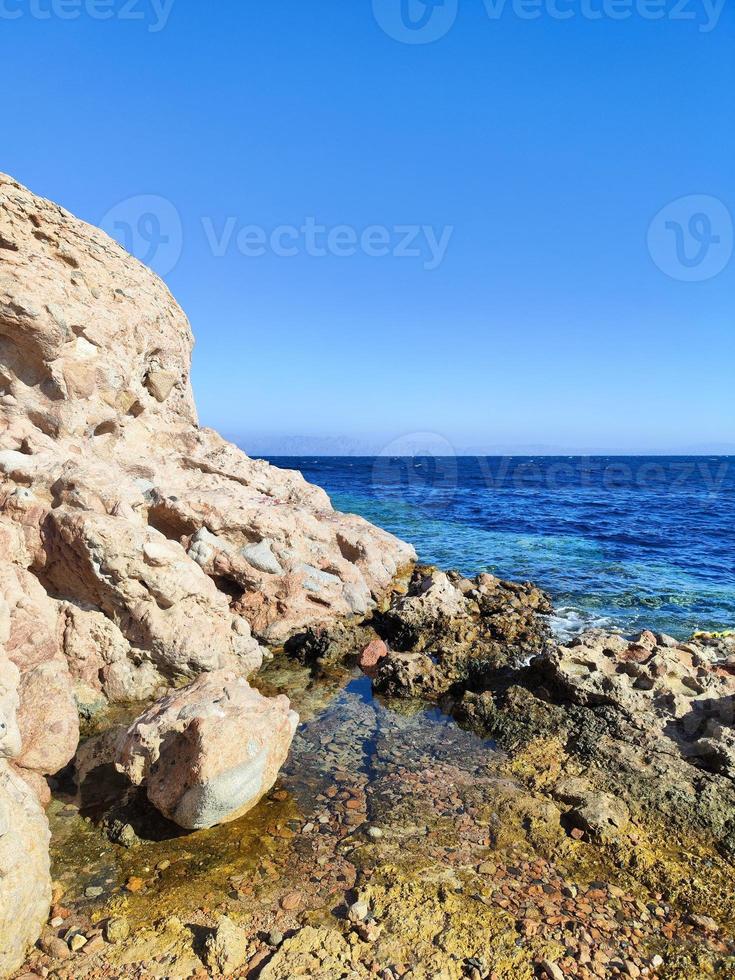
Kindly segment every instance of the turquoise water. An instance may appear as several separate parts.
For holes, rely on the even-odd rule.
[[[698,629],[719,630],[735,627],[735,457],[705,457],[493,458],[484,457],[273,457],[274,464],[301,470],[307,479],[326,488],[336,508],[362,515],[414,544],[421,560],[463,570],[467,575],[486,570],[507,578],[533,581],[550,592],[556,608],[554,627],[563,635],[589,625],[613,626],[627,631],[647,627],[683,637]]]

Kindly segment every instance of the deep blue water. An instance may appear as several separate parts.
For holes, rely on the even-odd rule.
[[[556,628],[576,631],[582,625],[607,625],[633,630],[644,626],[683,637],[698,629],[720,630],[735,627],[735,457],[370,457],[270,457],[276,465],[301,470],[305,477],[327,489],[337,509],[359,514],[413,543],[421,560],[473,574],[485,570],[509,579],[531,580],[549,591],[556,605]]]

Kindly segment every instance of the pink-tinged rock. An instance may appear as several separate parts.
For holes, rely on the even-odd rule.
[[[117,768],[138,785],[145,783],[149,799],[168,818],[187,829],[200,829],[233,820],[250,810],[272,786],[287,755],[298,721],[285,696],[268,699],[249,686],[246,680],[229,671],[217,671],[202,676],[186,687],[160,700],[139,717],[121,738],[117,748]]]
[[[54,774],[73,758],[79,739],[79,722],[72,682],[62,648],[58,602],[49,597],[34,575],[19,566],[0,561],[0,595],[3,603],[0,618],[5,620],[2,642],[7,656],[19,671],[17,722],[21,738],[21,750],[14,756],[17,766],[42,774]]]
[[[44,811],[51,801],[51,791],[48,783],[45,777],[39,773],[29,769],[20,768],[13,766],[14,769],[31,791]]]
[[[383,640],[376,638],[369,643],[362,651],[358,659],[359,666],[369,677],[380,661],[388,655],[388,649]]]
[[[0,977],[10,976],[22,963],[27,950],[36,940],[48,916],[51,898],[51,884],[48,849],[50,835],[45,815],[33,792],[6,760],[0,758]]]

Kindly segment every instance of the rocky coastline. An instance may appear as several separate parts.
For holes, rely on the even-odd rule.
[[[0,977],[171,977],[352,978],[472,980],[735,977],[735,636],[699,634],[685,641],[647,631],[630,638],[594,629],[562,644],[550,631],[551,600],[537,587],[417,565],[413,548],[358,517],[335,512],[326,494],[298,475],[250,458],[197,421],[189,374],[192,340],[189,324],[163,283],[99,231],[0,174]]]

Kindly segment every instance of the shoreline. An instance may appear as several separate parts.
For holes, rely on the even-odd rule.
[[[599,755],[589,746],[578,756],[561,735],[567,714],[578,727],[602,709],[535,699],[549,679],[527,681],[539,667],[496,665],[482,684],[491,697],[466,692],[405,689],[398,698],[393,670],[391,698],[377,692],[392,648],[374,664],[368,651],[378,638],[371,625],[342,621],[306,634],[266,662],[253,681],[267,695],[286,693],[303,718],[291,755],[273,791],[251,813],[234,823],[183,837],[167,835],[141,798],[130,803],[129,817],[142,834],[126,845],[104,843],[105,820],[86,823],[70,801],[55,803],[53,826],[74,823],[82,852],[103,846],[117,873],[93,899],[75,887],[61,900],[85,934],[104,936],[108,920],[124,920],[131,932],[124,945],[104,943],[92,957],[82,952],[68,965],[52,963],[58,977],[139,976],[137,963],[156,954],[166,959],[166,976],[204,976],[195,935],[216,930],[223,915],[232,921],[249,954],[232,977],[346,976],[484,978],[643,976],[667,978],[726,975],[735,965],[735,902],[729,886],[732,861],[694,811],[677,815],[639,789],[650,776],[627,785],[623,774],[632,743],[624,737]],[[439,579],[439,602],[423,602],[420,624],[405,585],[370,619],[402,636],[398,623],[384,620],[397,612],[418,634],[413,645],[426,649],[457,630],[459,614],[444,586],[444,573],[419,567],[412,576]],[[57,865],[73,875],[74,864],[59,841],[51,845]],[[454,678],[462,651],[456,648],[447,664]],[[555,657],[553,642],[535,658],[543,663]],[[432,929],[452,938],[436,949]],[[642,637],[650,657],[658,647],[651,635]],[[735,815],[735,792],[722,808]],[[670,786],[685,785],[680,766]],[[600,714],[617,730],[608,705]],[[471,936],[477,928],[485,938],[479,945]]]

